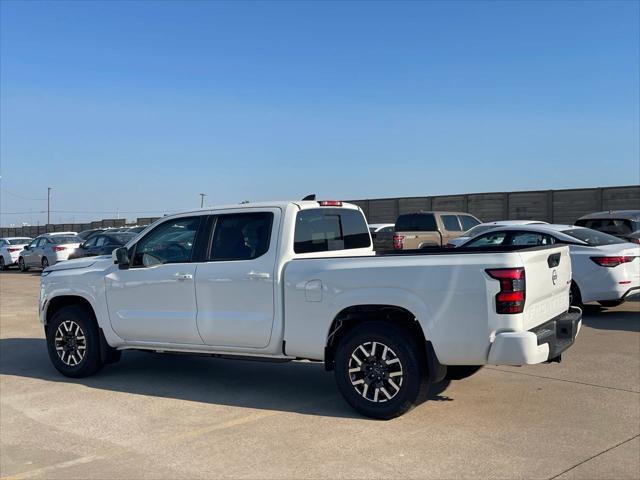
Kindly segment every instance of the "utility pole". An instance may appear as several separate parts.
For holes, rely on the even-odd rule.
[[[205,193],[199,193],[199,194],[201,197],[201,201],[200,208],[203,208],[204,201],[204,197],[207,196]]]
[[[48,229],[48,225],[50,224],[50,197],[52,188],[48,186],[47,191],[48,189],[47,196],[47,225],[46,229]]]

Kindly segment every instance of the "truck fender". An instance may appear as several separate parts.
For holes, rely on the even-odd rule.
[[[360,288],[346,291],[337,295],[334,299],[331,320],[331,324],[339,313],[348,308],[361,305],[386,305],[399,307],[404,309],[413,314],[420,325],[426,338],[430,338],[428,319],[432,317],[426,304],[415,294],[407,290],[396,288]],[[326,335],[328,339],[330,324],[327,327]]]

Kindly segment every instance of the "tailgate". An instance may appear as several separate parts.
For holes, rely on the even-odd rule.
[[[553,248],[533,249],[518,252],[525,268],[526,282],[526,295],[523,315],[524,329],[528,330],[552,319],[568,310],[569,306],[569,293],[572,275],[570,255],[568,246],[559,246]]]

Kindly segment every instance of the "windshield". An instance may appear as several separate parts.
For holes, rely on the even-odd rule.
[[[127,243],[130,239],[134,237],[136,235],[129,233],[119,233],[117,234],[111,234],[107,237],[115,241],[111,242],[113,243],[118,243],[123,245]]]
[[[79,243],[79,240],[77,236],[67,236],[59,235],[61,236],[55,235],[57,236],[50,236],[49,238],[52,243],[57,244],[75,243]]]
[[[29,238],[18,238],[14,239],[11,239],[7,240],[10,245],[16,245],[27,244],[33,239]]]
[[[625,241],[611,235],[591,229],[583,228],[575,229],[561,231],[565,234],[582,241],[591,246],[598,246],[625,243]]]

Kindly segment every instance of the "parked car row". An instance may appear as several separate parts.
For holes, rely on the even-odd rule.
[[[572,305],[581,306],[585,303],[596,302],[606,307],[617,306],[633,295],[640,295],[640,210],[624,210],[592,213],[576,220],[575,225],[552,224],[535,220],[510,220],[482,223],[470,214],[455,212],[420,212],[400,215],[394,225],[394,231],[391,244],[395,250],[424,249],[441,246],[466,249],[484,249],[523,246],[569,245],[573,274],[570,293]],[[374,237],[374,244],[377,250],[388,250],[390,245]],[[476,224],[462,232],[461,227]]]
[[[21,271],[25,272],[32,268],[39,268],[44,269],[59,262],[88,256],[109,255],[115,249],[126,244],[147,226],[136,226],[132,227],[97,229],[91,229],[79,233],[73,232],[53,232],[40,235],[34,239],[27,237],[12,237],[0,238],[0,270],[5,270],[12,266],[18,267]]]

